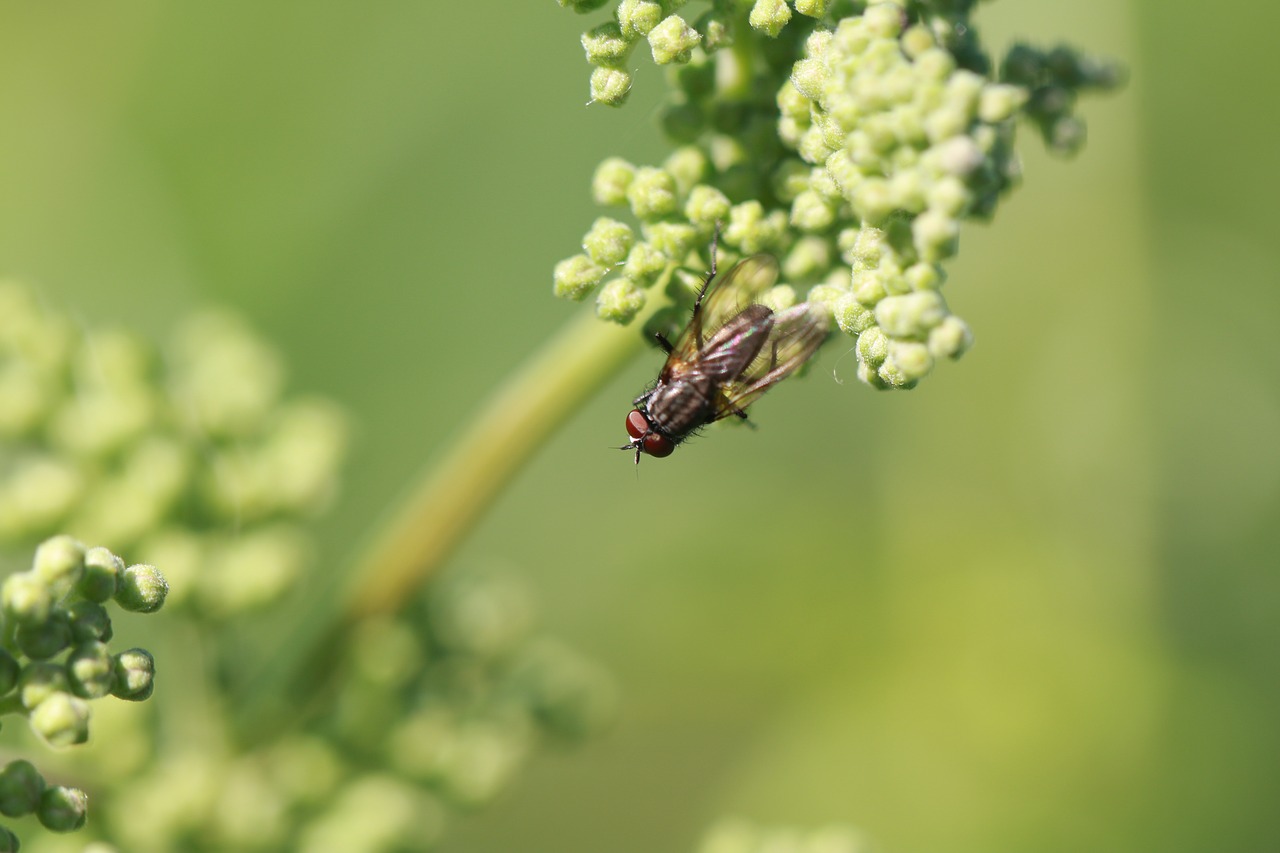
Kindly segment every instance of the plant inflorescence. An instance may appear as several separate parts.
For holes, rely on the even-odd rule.
[[[775,253],[794,296],[828,307],[840,329],[855,340],[861,380],[882,390],[913,388],[940,360],[958,358],[971,344],[971,332],[944,299],[945,262],[958,252],[961,222],[989,218],[1021,174],[1013,143],[1019,121],[1031,123],[1053,153],[1073,154],[1084,142],[1084,124],[1074,111],[1078,92],[1116,87],[1118,69],[1066,47],[1043,50],[1019,43],[996,62],[982,44],[971,16],[973,3],[950,0],[717,0],[695,18],[682,0],[620,0],[611,19],[583,34],[594,101],[619,106],[630,92],[633,48],[646,41],[655,62],[669,67],[670,88],[661,123],[675,149],[659,166],[639,166],[615,156],[597,167],[591,189],[597,204],[629,213],[633,225],[611,215],[596,219],[583,238],[583,251],[556,265],[555,293],[577,301],[594,295],[600,318],[629,324],[663,283],[667,299],[686,303],[708,259],[699,255],[716,223],[723,223],[722,244],[734,253]],[[582,13],[606,4],[561,0]],[[678,322],[679,312],[658,315],[651,326]]]

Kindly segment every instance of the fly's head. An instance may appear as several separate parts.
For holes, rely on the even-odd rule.
[[[659,458],[669,456],[675,448],[675,442],[669,437],[656,430],[642,403],[641,408],[634,409],[626,416],[626,430],[633,440],[618,449],[635,451],[635,461],[638,465],[642,453]]]

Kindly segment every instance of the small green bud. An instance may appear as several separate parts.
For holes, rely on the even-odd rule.
[[[0,591],[0,595],[5,613],[20,625],[27,624],[38,625],[48,620],[53,601],[49,588],[32,573],[15,573],[6,578]]]
[[[934,110],[927,115],[924,120],[924,131],[930,141],[936,143],[962,135],[968,129],[971,122],[971,115],[960,108],[947,105]]]
[[[19,839],[12,831],[5,827],[0,827],[0,853],[18,853],[20,846]]]
[[[115,673],[114,662],[105,644],[100,642],[90,642],[81,645],[73,649],[66,662],[69,684],[73,693],[83,698],[100,698],[109,694],[115,683]]]
[[[8,817],[19,817],[34,812],[38,806],[45,784],[44,780],[33,765],[28,761],[19,759],[9,762],[0,772],[0,812]]]
[[[641,228],[648,243],[668,258],[674,260],[682,260],[702,239],[696,227],[688,223],[674,222],[655,222],[646,224]]]
[[[868,30],[874,37],[887,39],[898,37],[906,22],[905,12],[900,5],[891,1],[870,5],[863,14],[863,18]]]
[[[685,195],[696,185],[703,181],[706,176],[709,164],[708,158],[701,148],[695,145],[684,145],[674,150],[663,163],[662,168],[675,179],[678,194]]]
[[[856,350],[859,361],[873,367],[879,366],[887,356],[889,351],[889,340],[882,330],[877,327],[872,327],[859,334],[856,344]]]
[[[124,609],[133,612],[151,613],[161,609],[168,592],[168,585],[163,576],[153,565],[138,564],[127,568],[122,575],[115,597],[116,602]]]
[[[795,0],[795,8],[798,13],[814,18],[820,18],[825,15],[830,5],[831,0]]]
[[[636,39],[644,37],[662,20],[663,12],[661,4],[652,0],[621,0],[616,10],[616,16],[624,37],[630,39]]]
[[[670,15],[654,27],[647,35],[654,61],[659,65],[688,62],[693,48],[697,47],[701,40],[701,35],[691,27],[678,15]]]
[[[592,179],[592,196],[594,201],[601,206],[624,206],[627,202],[627,190],[635,174],[635,167],[627,161],[618,157],[608,157],[597,166]]]
[[[628,190],[627,196],[633,213],[638,219],[649,220],[673,214],[678,208],[677,189],[674,177],[664,170],[651,167],[642,167],[637,170],[635,178]]]
[[[821,59],[811,58],[797,61],[791,71],[790,82],[796,92],[811,101],[819,100],[829,81],[829,70],[827,66]]]
[[[84,561],[85,572],[77,587],[79,595],[91,602],[103,602],[108,600],[114,595],[119,577],[125,568],[124,561],[105,548],[97,547],[87,550]]]
[[[56,655],[68,647],[72,640],[72,633],[69,619],[63,610],[53,611],[45,622],[38,624],[19,624],[14,641],[20,651],[33,660],[46,660]]]
[[[932,369],[934,363],[926,345],[922,343],[912,342],[893,341],[890,345],[890,351],[885,365],[891,364],[904,376],[908,382],[916,382],[928,374]]]
[[[61,665],[50,663],[38,662],[25,666],[19,678],[19,699],[24,709],[32,710],[52,695],[68,692],[69,688],[65,669]]]
[[[105,642],[110,640],[113,634],[112,624],[106,608],[94,601],[78,601],[69,608],[68,613],[73,640],[79,643],[99,641]]]
[[[777,285],[759,296],[758,303],[767,307],[774,312],[780,312],[792,307],[797,303],[797,296],[793,287],[789,285]]]
[[[1086,139],[1086,126],[1082,120],[1074,116],[1065,115],[1057,118],[1050,123],[1044,134],[1046,143],[1053,153],[1061,155],[1070,155],[1082,148]]]
[[[706,52],[711,53],[721,48],[733,46],[732,30],[726,19],[716,10],[712,9],[699,18],[696,28],[703,34],[703,47]]]
[[[887,181],[881,178],[868,178],[859,185],[853,201],[854,211],[864,223],[875,225],[883,222],[894,211],[894,198]]]
[[[590,103],[600,102],[610,106],[621,106],[629,96],[632,84],[632,75],[624,70],[600,66],[594,69],[590,78]]]
[[[949,175],[933,180],[926,191],[926,203],[927,207],[949,216],[958,218],[968,209],[973,200],[973,195],[963,181],[956,177]]]
[[[15,657],[5,649],[0,648],[0,696],[6,695],[17,685],[23,669]]]
[[[934,264],[918,263],[911,266],[903,272],[903,278],[912,291],[931,291],[938,290],[945,281],[945,273],[940,266]]]
[[[795,242],[782,261],[782,271],[785,279],[797,282],[812,281],[831,267],[833,260],[830,242],[826,239],[814,236],[804,236]]]
[[[929,350],[934,358],[942,358],[957,359],[972,345],[972,335],[968,327],[960,318],[950,315],[944,319],[930,331],[928,339]]]
[[[830,311],[834,310],[840,299],[847,295],[845,288],[833,283],[823,283],[815,286],[810,289],[807,296],[807,301],[812,305]]]
[[[614,68],[624,64],[634,44],[634,39],[630,40],[625,38],[618,24],[613,22],[607,22],[591,29],[582,35],[581,41],[588,60],[592,65]]]
[[[813,99],[803,94],[790,78],[779,89],[776,99],[780,115],[790,118],[807,125],[811,120],[811,110],[813,103]]]
[[[914,60],[926,51],[936,46],[936,42],[932,33],[927,26],[918,24],[909,28],[902,34],[901,45],[903,53],[909,58]]]
[[[890,276],[889,271],[878,268],[858,269],[852,273],[852,294],[862,305],[873,306],[888,295],[892,288],[887,280]]]
[[[598,217],[583,239],[583,247],[587,254],[596,264],[606,268],[615,266],[624,259],[634,243],[634,235],[630,227],[623,223],[607,217]]]
[[[70,536],[62,535],[47,539],[37,548],[31,572],[34,576],[47,585],[55,598],[59,598],[68,593],[80,579],[84,572],[85,546]]]
[[[84,743],[88,740],[90,711],[88,703],[68,693],[57,692],[50,695],[30,712],[29,723],[33,731],[53,747],[60,748]]]
[[[1029,93],[1024,87],[1006,84],[987,84],[982,90],[978,107],[978,115],[984,121],[992,124],[1012,119],[1027,101]]]
[[[83,827],[86,820],[88,799],[86,793],[80,789],[61,786],[52,786],[45,789],[41,796],[37,813],[37,817],[42,825],[51,831],[60,832],[72,832]]]
[[[956,63],[954,56],[948,51],[941,47],[934,47],[924,51],[914,59],[913,67],[923,80],[941,82],[946,80],[955,69]]]
[[[701,184],[692,188],[685,203],[684,215],[690,222],[705,227],[709,227],[726,219],[730,213],[731,204],[728,198],[718,189],[709,185]]]
[[[575,13],[584,14],[595,10],[606,4],[609,0],[558,0],[561,7],[569,9]]]
[[[812,125],[800,134],[796,148],[797,152],[806,162],[815,163],[823,162],[835,151],[840,150],[840,146],[829,144],[828,136],[820,125]]]
[[[956,135],[934,146],[926,153],[922,164],[927,168],[943,174],[961,178],[969,176],[983,164],[985,159],[982,149],[974,139],[967,135]]]
[[[131,701],[141,701],[150,697],[154,686],[155,667],[154,658],[145,649],[135,648],[117,654],[114,659],[115,682],[111,692],[116,697]]]
[[[597,315],[602,319],[624,325],[630,322],[645,305],[646,295],[644,291],[628,278],[617,278],[603,284],[597,296]]]
[[[668,258],[647,242],[638,242],[631,249],[621,269],[623,275],[641,287],[649,287],[653,285],[668,263]]]
[[[877,383],[876,387],[905,390],[912,388],[918,382],[915,378],[904,372],[900,365],[891,358],[887,358],[876,370]]]
[[[802,231],[813,233],[819,233],[827,230],[835,223],[836,209],[831,203],[812,191],[806,191],[799,194],[791,206],[790,217],[791,224]]]
[[[748,22],[753,29],[760,31],[771,37],[776,38],[791,19],[791,11],[785,0],[756,0],[749,15]]]
[[[922,338],[947,315],[946,304],[936,291],[926,290],[902,295],[888,296],[875,305],[875,320],[886,333],[896,338]]]
[[[820,170],[813,170],[804,163],[798,160],[790,158],[781,163],[775,171],[772,177],[772,183],[775,194],[784,202],[793,202],[799,194],[809,189],[812,180],[811,175],[816,171],[825,176],[827,174]],[[825,185],[836,189],[837,193],[836,200],[840,198],[838,191],[838,185],[828,177]]]
[[[956,253],[959,239],[959,224],[957,220],[940,212],[928,210],[916,217],[912,224],[912,230],[916,249],[921,259],[927,262],[935,263]]]
[[[761,203],[755,199],[735,206],[731,209],[729,223],[724,229],[723,238],[726,243],[737,247],[745,254],[753,254],[771,247],[777,243],[786,229],[787,215],[782,211],[776,211],[767,215]]]
[[[584,299],[599,283],[606,271],[584,254],[565,259],[556,264],[553,274],[553,289],[556,296],[577,301]]]
[[[833,312],[837,324],[841,330],[850,335],[857,336],[871,327],[876,323],[874,313],[863,305],[850,294],[846,294],[835,303]]]

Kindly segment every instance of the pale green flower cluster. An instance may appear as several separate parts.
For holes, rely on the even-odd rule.
[[[587,735],[610,720],[615,697],[611,680],[595,665],[556,641],[535,634],[536,609],[523,586],[508,577],[470,574],[442,578],[404,615],[362,623],[331,665],[343,672],[320,717],[242,752],[223,737],[191,738],[159,762],[143,765],[127,776],[118,762],[113,769],[124,781],[112,790],[109,835],[121,851],[181,850],[197,853],[228,850],[369,851],[425,851],[435,849],[454,817],[488,803],[500,793],[544,742]],[[214,732],[225,732],[225,723],[205,712],[204,719]]]
[[[168,590],[166,579],[151,565],[126,566],[123,560],[103,547],[88,548],[69,536],[56,536],[38,546],[30,570],[9,574],[0,586],[0,713],[19,715],[45,744],[60,749],[88,741],[92,701],[111,696],[130,701],[143,701],[152,695],[155,667],[151,654],[141,647],[112,652],[113,624],[106,605],[113,604],[126,611],[151,613],[163,606]],[[15,758],[0,769],[0,814],[13,818],[33,813],[45,827],[59,833],[79,829],[85,823],[88,797],[78,788],[49,784],[29,761]],[[17,839],[10,830],[0,826],[0,850],[17,850]]]
[[[862,834],[845,825],[833,825],[815,828],[765,826],[738,819],[721,821],[710,830],[695,853],[874,853],[874,849]]]
[[[996,74],[978,39],[967,2],[726,0],[711,3],[719,34],[712,45],[704,25],[696,25],[670,76],[673,88],[661,122],[678,149],[659,167],[637,166],[614,156],[598,166],[591,189],[598,204],[627,211],[639,229],[614,216],[599,218],[583,239],[583,251],[558,263],[553,278],[556,295],[580,301],[594,294],[600,318],[626,324],[642,310],[655,283],[674,283],[667,296],[683,303],[709,260],[697,254],[720,222],[723,244],[742,255],[765,251],[780,257],[785,301],[802,298],[831,310],[840,329],[856,339],[859,378],[876,388],[911,389],[941,360],[959,358],[971,344],[972,334],[943,298],[944,262],[958,252],[961,221],[991,218],[1000,199],[1021,177],[1013,145],[1018,119],[1031,121],[1053,152],[1072,153],[1083,143],[1083,123],[1074,113],[1077,92],[1118,86],[1117,69],[1061,47],[1045,52],[1021,44],[1011,49]],[[587,49],[597,72],[622,59],[642,28],[626,26],[634,6],[623,1],[606,29],[620,40],[612,52]],[[653,322],[665,331],[688,315],[675,312]]]
[[[198,315],[177,327],[167,348],[159,352],[131,332],[79,327],[68,318],[43,308],[26,287],[0,282],[0,511],[0,542],[29,542],[59,530],[165,566],[174,585],[174,603],[215,619],[269,603],[286,591],[308,563],[306,523],[325,507],[334,490],[346,440],[345,419],[333,405],[321,400],[284,397],[284,371],[275,352],[230,315],[213,312]]]

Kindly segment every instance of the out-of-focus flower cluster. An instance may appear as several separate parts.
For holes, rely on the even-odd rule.
[[[224,725],[209,709],[200,717],[202,735],[173,746],[160,762],[113,768],[129,781],[115,787],[106,808],[106,834],[120,850],[136,851],[333,851],[427,851],[435,848],[452,817],[487,803],[505,788],[542,741],[581,737],[610,720],[614,702],[613,682],[596,666],[560,643],[534,634],[535,608],[524,588],[505,576],[459,575],[438,580],[419,605],[399,617],[364,623],[331,666],[341,671],[334,694],[321,700],[327,710],[308,724],[245,752],[228,742]]]
[[[59,749],[88,741],[92,701],[111,696],[130,701],[143,701],[152,695],[155,666],[151,654],[141,647],[112,652],[113,624],[106,606],[113,604],[126,611],[152,613],[163,605],[169,588],[164,577],[151,565],[126,566],[123,560],[103,547],[88,548],[66,535],[51,538],[38,547],[30,570],[7,575],[0,590],[0,713],[24,716],[32,732],[48,745]],[[59,833],[80,829],[85,823],[88,797],[78,788],[48,783],[29,760],[15,758],[0,768],[0,813],[11,818],[34,814],[45,827]],[[17,850],[17,839],[9,829],[0,826],[0,850]]]
[[[327,401],[283,397],[284,371],[275,353],[231,315],[213,312],[198,315],[177,327],[168,346],[161,352],[129,332],[79,327],[68,318],[42,307],[28,288],[0,282],[0,543],[26,543],[60,530],[164,566],[174,586],[173,604],[214,619],[269,603],[282,594],[310,559],[303,525],[329,502],[346,442],[345,418]]]
[[[1029,119],[1054,153],[1074,153],[1084,141],[1084,124],[1074,112],[1076,93],[1118,86],[1118,70],[1063,46],[1046,52],[1021,44],[1010,50],[996,73],[969,17],[971,2],[757,0],[753,3],[712,3],[716,39],[707,20],[690,28],[687,48],[674,54],[673,91],[663,115],[663,128],[680,146],[661,167],[638,167],[615,157],[598,166],[591,189],[600,205],[627,209],[639,228],[612,217],[598,218],[583,239],[583,252],[558,263],[553,276],[556,295],[577,300],[595,294],[601,318],[627,324],[645,307],[652,285],[662,281],[675,301],[685,301],[706,260],[696,254],[718,221],[724,223],[722,242],[735,252],[778,254],[786,284],[831,310],[840,329],[856,339],[859,378],[877,388],[912,388],[941,359],[957,359],[971,343],[969,328],[951,312],[941,290],[947,278],[942,264],[958,251],[961,221],[989,218],[1021,173],[1013,145],[1017,119]],[[583,37],[598,72],[627,52],[602,50],[591,35],[605,33],[633,41],[646,31],[629,24],[638,8],[658,7],[671,18],[677,4],[624,2],[617,5],[616,20]]]
[[[834,825],[811,829],[764,826],[738,819],[721,821],[709,831],[695,853],[873,853],[874,849],[861,833],[845,825]]]

